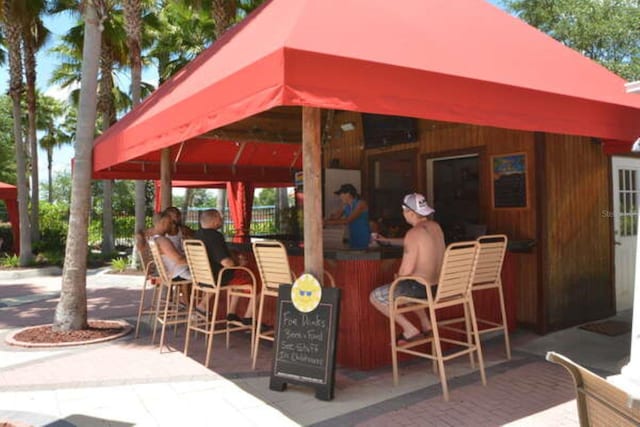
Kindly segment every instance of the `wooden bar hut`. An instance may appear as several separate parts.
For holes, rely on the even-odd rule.
[[[485,231],[507,233],[512,241],[508,273],[513,293],[511,308],[519,323],[543,333],[609,315],[615,312],[614,231],[611,216],[602,214],[613,211],[611,150],[625,151],[640,134],[640,100],[626,93],[621,78],[483,0],[465,1],[403,0],[402,5],[386,1],[356,0],[351,1],[275,0],[267,1],[100,137],[94,144],[94,177],[159,179],[162,160],[167,179],[244,181],[248,182],[293,180],[294,171],[305,170],[305,194],[314,204],[305,214],[304,268],[322,269],[321,208],[321,174],[328,168],[361,169],[364,196],[369,200],[374,214],[385,219],[387,206],[400,208],[394,197],[410,191],[424,191],[440,213],[451,240]],[[354,298],[357,309],[368,310],[364,287]],[[380,115],[400,117],[405,125],[374,125],[386,119]],[[395,137],[384,136],[390,126]],[[372,328],[385,326],[380,318]]]

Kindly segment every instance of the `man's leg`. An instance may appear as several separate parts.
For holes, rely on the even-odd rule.
[[[402,314],[396,314],[394,319],[397,324],[402,328],[404,338],[412,338],[421,332]],[[370,294],[370,301],[373,306],[384,315],[389,318],[389,302],[384,303],[379,300],[375,295],[375,291]],[[424,312],[425,319],[426,321],[426,315]]]
[[[416,314],[419,319],[423,333],[429,332],[432,328],[432,327],[425,310],[419,310],[414,312],[416,313]]]

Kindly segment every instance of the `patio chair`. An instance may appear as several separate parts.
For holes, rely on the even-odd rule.
[[[335,280],[333,275],[328,271],[327,272],[326,267],[323,272],[323,273],[325,280],[322,285],[325,286],[332,287],[330,288],[335,288],[336,286]]]
[[[136,251],[141,261],[144,273],[144,279],[141,291],[134,338],[138,338],[141,322],[142,315],[147,315],[151,316],[155,315],[156,299],[158,295],[159,285],[159,278],[150,249],[143,232],[136,232],[135,239],[135,243]],[[153,291],[150,304],[145,307],[145,302],[148,286],[153,286]]]
[[[609,382],[569,359],[555,352],[547,352],[546,360],[560,365],[567,369],[572,376],[576,390],[576,399],[580,425],[583,427],[592,426],[640,426],[640,409],[630,395],[615,385]]]
[[[505,343],[505,350],[507,359],[511,359],[511,355],[503,288],[502,289],[501,273],[507,246],[507,236],[503,234],[497,235],[489,235],[481,236],[476,239],[479,244],[478,258],[472,285],[472,294],[476,292],[491,289],[496,289],[501,312],[501,322],[478,318],[479,334],[483,334],[496,331],[502,331]]]
[[[445,251],[435,296],[431,287],[421,277],[411,276],[399,277],[392,283],[389,292],[390,298],[389,311],[393,377],[394,385],[398,385],[398,353],[404,353],[432,360],[439,374],[444,400],[448,402],[449,398],[444,362],[465,355],[477,354],[480,373],[483,385],[486,385],[484,365],[471,292],[471,285],[477,259],[478,242],[473,241],[450,244]],[[416,310],[427,310],[432,329],[431,335],[401,344],[397,342],[395,315],[418,311]],[[438,319],[436,314],[438,310],[462,305],[465,315],[465,327],[466,341],[441,336]],[[409,279],[414,280],[425,286],[427,298],[418,298],[402,296],[394,297],[395,290],[400,281]],[[453,344],[453,350],[445,355],[442,350],[442,342]],[[417,350],[421,346],[425,346],[425,351]],[[428,344],[431,344],[431,351],[427,352]],[[474,368],[473,357],[471,363]]]
[[[262,284],[257,322],[257,328],[254,345],[252,369],[255,369],[258,353],[260,339],[274,341],[274,330],[262,332],[262,321],[264,309],[265,298],[270,297],[278,299],[278,289],[281,284],[291,284],[295,280],[295,276],[291,270],[285,246],[281,243],[277,241],[261,241],[251,244],[256,261]]]
[[[248,268],[239,266],[225,267],[220,270],[216,279],[213,273],[205,245],[202,241],[194,239],[183,240],[183,246],[193,281],[191,292],[186,336],[184,350],[184,354],[188,355],[191,331],[203,333],[207,338],[207,350],[205,358],[205,366],[208,367],[212,352],[214,335],[226,332],[226,347],[229,348],[229,337],[231,332],[240,331],[251,331],[250,354],[252,354],[255,329],[255,317],[251,325],[245,325],[240,322],[230,321],[223,319],[217,319],[220,294],[226,291],[228,308],[232,296],[247,298],[255,311],[256,295],[256,282],[254,274]],[[222,285],[222,279],[225,272],[234,270],[246,273],[250,283]],[[206,298],[205,311],[201,312],[196,309],[196,305],[202,298]],[[216,325],[223,325],[223,328],[216,330]],[[210,308],[211,295],[214,299]]]
[[[174,325],[176,329],[179,324],[186,324],[188,311],[186,306],[180,303],[179,298],[180,294],[187,295],[188,286],[191,284],[191,280],[174,280],[168,276],[167,272],[158,249],[157,244],[153,241],[149,241],[149,246],[156,269],[157,269],[160,287],[156,302],[155,318],[152,336],[152,344],[155,340],[158,324],[162,324],[160,340],[160,351],[162,352],[167,325]],[[165,307],[161,310],[162,304]]]

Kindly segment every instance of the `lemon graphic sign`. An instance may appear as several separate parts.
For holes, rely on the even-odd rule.
[[[308,273],[305,273],[296,279],[291,289],[291,299],[295,308],[300,312],[307,313],[316,309],[320,302],[322,297],[322,288],[316,278],[312,275]]]

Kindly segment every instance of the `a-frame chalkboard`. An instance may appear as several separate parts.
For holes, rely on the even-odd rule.
[[[276,324],[273,360],[273,364],[270,381],[270,389],[278,391],[285,391],[287,383],[306,385],[315,388],[316,398],[323,400],[331,400],[334,396],[336,343],[336,335],[338,328],[340,305],[340,289],[334,288],[322,288],[322,297],[318,306],[312,311],[305,313],[298,311],[291,300],[291,285],[280,285],[276,313]]]

